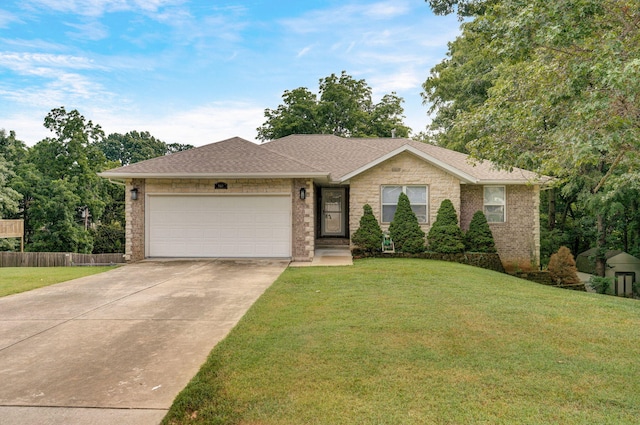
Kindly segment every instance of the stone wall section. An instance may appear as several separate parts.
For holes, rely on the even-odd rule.
[[[314,202],[315,198],[313,180],[298,179],[294,179],[292,186],[292,207],[293,217],[292,224],[293,240],[292,255],[294,261],[310,261],[313,259],[315,247],[314,216]],[[306,196],[305,200],[300,200],[300,188],[306,189]]]
[[[404,152],[366,171],[350,180],[350,212],[349,223],[351,235],[358,229],[360,219],[363,213],[363,206],[368,203],[372,208],[374,215],[381,222],[381,185],[428,185],[428,223],[421,224],[421,228],[427,233],[436,218],[441,202],[446,199],[450,199],[457,211],[460,212],[460,180],[450,174],[430,164],[410,153]],[[390,223],[379,223],[384,231],[388,229]]]
[[[516,265],[520,267],[535,268],[539,267],[540,251],[539,196],[539,186],[533,185],[506,185],[506,223],[489,223],[496,243],[496,247],[505,267]],[[460,212],[460,225],[464,231],[468,230],[473,214],[479,210],[483,210],[483,186],[478,185],[461,185],[461,192],[462,200]]]
[[[126,223],[125,230],[125,260],[128,262],[139,261],[145,258],[145,248],[144,250],[145,234],[144,220],[145,214],[145,199],[146,187],[144,179],[127,179],[125,183],[126,187],[125,194],[125,219]],[[138,200],[131,200],[131,191],[134,187],[138,189]]]

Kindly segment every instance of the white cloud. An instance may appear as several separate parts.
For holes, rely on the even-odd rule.
[[[20,22],[19,18],[13,14],[7,11],[0,9],[0,28],[4,28],[8,27],[9,24],[13,22]]]
[[[226,103],[222,101],[194,107],[183,111],[171,111],[159,116],[133,116],[125,112],[106,112],[94,114],[94,122],[99,123],[108,135],[113,132],[124,133],[134,130],[148,131],[157,138],[168,143],[181,143],[199,146],[237,136],[254,142],[257,134],[256,129],[264,122],[264,108],[253,104],[230,101]]]
[[[297,57],[299,58],[305,56],[312,48],[312,46],[306,46],[298,52]]]
[[[75,29],[75,32],[68,32],[67,34],[74,37],[84,40],[89,40],[96,41],[104,39],[109,36],[109,31],[107,27],[99,22],[92,20],[85,23],[80,24],[72,23],[67,23],[66,25]]]
[[[388,20],[406,14],[410,11],[406,2],[394,1],[384,1],[371,4],[346,4],[335,8],[321,9],[317,9],[307,13],[300,17],[281,20],[281,24],[294,33],[305,34],[317,32],[328,32],[330,28],[340,28],[342,32],[373,25],[378,21]]]
[[[67,110],[77,109],[88,119],[101,126],[106,134],[117,133],[123,134],[130,131],[148,131],[155,137],[167,143],[180,143],[200,146],[237,136],[254,142],[257,134],[256,130],[264,121],[264,109],[254,104],[237,102],[217,102],[182,111],[170,111],[165,114],[152,116],[136,113],[131,109],[122,109],[116,110],[110,107],[93,106],[89,100],[82,105],[74,104],[53,103],[47,107],[40,107],[17,113],[13,113],[0,119],[0,129],[16,131],[16,137],[31,146],[43,139],[52,135],[43,125],[44,117],[54,107],[65,105]]]
[[[382,95],[387,94],[393,91],[398,92],[407,91],[421,87],[422,82],[425,80],[425,76],[422,70],[412,69],[402,69],[394,73],[386,73],[374,75],[368,79],[368,82],[372,88],[374,95]]]
[[[399,1],[383,1],[385,2],[380,2],[369,5],[367,5],[364,14],[368,17],[372,19],[387,19],[392,18],[406,14],[409,10],[409,9],[407,4]]]
[[[45,53],[11,52],[0,52],[0,66],[22,74],[32,74],[41,75],[43,69],[52,69],[69,68],[78,70],[99,69],[104,69],[104,67],[95,63],[93,60],[83,57],[68,55],[64,55]]]
[[[127,11],[142,11],[151,13],[155,13],[163,7],[173,6],[182,4],[185,0],[26,0],[24,5],[28,5],[36,9],[47,8],[54,11],[93,17],[98,17],[108,13]]]
[[[86,101],[96,102],[97,98],[101,104],[114,100],[114,95],[110,93],[101,85],[81,75],[73,73],[58,73],[52,81],[39,86],[33,86],[22,88],[17,88],[7,87],[0,85],[0,97],[19,105],[41,108],[51,107],[51,105],[62,105],[77,104]]]

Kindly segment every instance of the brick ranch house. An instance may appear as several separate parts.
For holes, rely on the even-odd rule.
[[[259,145],[240,138],[234,138],[103,172],[102,177],[125,182],[127,188],[126,205],[126,257],[129,262],[156,257],[281,257],[311,262],[317,242],[329,238],[349,238],[358,227],[364,204],[370,204],[383,229],[387,229],[394,213],[399,192],[406,193],[425,233],[435,220],[439,206],[444,199],[450,199],[458,212],[461,227],[466,231],[474,213],[483,209],[488,219],[503,263],[523,262],[538,264],[540,247],[539,210],[540,181],[534,173],[519,169],[508,172],[494,169],[489,162],[471,164],[467,155],[439,147],[401,138],[343,138],[331,135],[292,135]]]

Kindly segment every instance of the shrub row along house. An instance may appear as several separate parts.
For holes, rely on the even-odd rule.
[[[538,264],[540,245],[539,214],[539,193],[541,182],[535,173],[519,169],[509,171],[497,170],[488,162],[472,163],[466,154],[403,138],[343,138],[331,135],[292,135],[259,145],[240,138],[234,138],[103,172],[102,177],[125,181],[130,194],[126,200],[126,257],[130,262],[152,257],[282,257],[300,261],[312,261],[317,241],[327,238],[349,238],[357,229],[364,205],[369,203],[383,230],[387,229],[394,215],[400,193],[406,194],[423,230],[428,233],[443,200],[449,199],[458,213],[461,228],[466,230],[475,212],[484,211],[494,236],[497,250],[504,263]]]

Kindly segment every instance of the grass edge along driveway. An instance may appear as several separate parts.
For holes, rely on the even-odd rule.
[[[288,268],[254,305],[227,338],[215,347],[200,371],[176,399],[163,424],[535,424],[636,424],[640,415],[640,302],[633,300],[552,288],[497,273],[459,264],[425,260],[369,259],[357,261],[353,267]]]
[[[87,266],[85,267],[14,267],[0,268],[0,297],[27,291],[38,288],[98,273],[113,269],[116,266]]]

